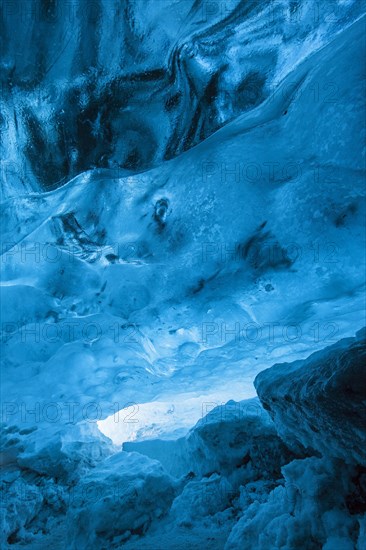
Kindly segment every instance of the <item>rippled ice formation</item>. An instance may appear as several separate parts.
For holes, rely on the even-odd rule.
[[[270,517],[277,537],[258,538],[262,523],[246,515],[230,534],[249,501],[243,495],[234,514],[231,503],[254,482],[263,501],[275,487],[285,464],[283,483],[322,475],[337,476],[338,466],[318,464],[319,447],[302,472],[293,461],[300,454],[260,407],[253,384],[256,374],[278,362],[300,360],[342,338],[352,336],[364,325],[365,211],[364,192],[365,92],[363,3],[353,0],[230,2],[155,0],[56,3],[36,1],[2,5],[4,48],[1,67],[3,95],[1,106],[2,159],[2,406],[5,504],[3,510],[4,544],[89,548],[182,548],[243,548],[243,537],[250,541],[250,548],[313,548],[362,550],[362,528],[351,522],[347,532],[323,536],[346,520],[337,513],[301,541],[282,536],[272,512],[263,508],[264,519]],[[221,404],[252,398],[259,409],[258,434],[275,450],[265,464],[254,458],[264,478],[224,472],[219,464],[205,471],[205,446],[194,442],[198,458],[171,449],[190,441],[190,428]],[[207,437],[227,442],[225,460],[240,470],[247,456],[229,418],[227,430]],[[196,500],[208,483],[227,496],[203,510]],[[115,486],[119,496],[91,497],[91,509],[87,506],[89,486],[102,492]],[[184,511],[197,505],[198,526]],[[118,508],[120,500],[130,502],[135,514]],[[165,537],[173,525],[178,529],[176,541]],[[363,464],[359,455],[346,472]],[[176,470],[163,456],[176,456]],[[251,429],[244,417],[243,434]]]

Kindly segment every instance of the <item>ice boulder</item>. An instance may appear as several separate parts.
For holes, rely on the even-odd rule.
[[[290,550],[304,549],[309,550],[364,550],[364,516],[352,513],[348,505],[350,492],[355,488],[351,475],[351,467],[316,457],[311,457],[300,460],[294,460],[283,468],[284,482],[269,492],[267,487],[263,488],[263,481],[242,488],[242,504],[243,514],[233,528],[225,546],[225,550],[271,550],[275,549]]]
[[[128,539],[131,534],[142,535],[153,521],[162,517],[170,507],[175,495],[176,489],[174,481],[170,476],[166,474],[159,463],[137,453],[120,452],[115,454],[101,463],[87,475],[75,486],[68,514],[68,526],[69,548],[77,549],[84,548],[95,549],[111,547],[112,541]]]
[[[295,550],[300,547],[309,550],[365,550],[366,472],[365,429],[366,423],[365,330],[358,332],[354,338],[343,339],[335,344],[311,355],[304,360],[276,365],[260,373],[255,380],[256,389],[263,405],[272,417],[276,430],[287,446],[303,458],[290,461],[281,468],[283,478],[275,487],[262,479],[242,485],[239,504],[243,514],[232,529],[224,550],[270,550],[274,549]]]
[[[171,474],[178,477],[188,475],[199,478],[206,477],[216,474],[230,478],[234,485],[262,477],[272,478],[280,475],[281,466],[294,458],[294,454],[289,450],[277,434],[273,423],[269,415],[264,409],[257,398],[237,402],[233,400],[213,408],[197,422],[185,437],[172,441],[157,440],[129,442],[123,445],[123,449],[127,451],[137,451],[161,462],[166,470]]]
[[[225,477],[221,477],[214,473],[213,475],[199,480],[193,479],[186,484],[182,492],[174,501],[171,510],[171,516],[179,526],[183,526],[190,527],[196,523],[200,524],[205,517],[212,517],[221,512],[231,507],[233,498],[236,496],[232,486]]]
[[[1,474],[0,479],[0,487],[1,495],[0,504],[1,540],[3,545],[8,541],[14,543],[16,539],[12,540],[12,536],[15,537],[16,533],[21,533],[24,537],[24,529],[39,513],[42,507],[44,499],[41,489],[34,484],[28,484],[23,478],[18,471],[9,471]]]
[[[365,330],[358,332],[354,338],[346,338],[333,345],[311,355],[307,359],[288,363],[278,364],[258,374],[254,383],[263,405],[274,421],[277,431],[289,447],[298,453],[305,452],[341,459],[346,463],[366,465],[366,357]]]
[[[72,486],[59,482],[54,478],[44,475],[39,475],[35,472],[27,469],[9,468],[4,468],[0,475],[0,517],[1,527],[0,542],[1,548],[17,547],[27,545],[33,548],[34,543],[38,549],[37,542],[45,547],[44,537],[55,537],[55,530],[63,530],[64,518],[72,493]]]
[[[98,429],[95,423],[82,422],[78,424],[60,427],[56,424],[35,423],[26,428],[24,423],[8,425],[3,424],[3,432],[0,441],[0,451],[3,464],[11,468],[16,468],[33,472],[41,476],[50,476],[68,484],[75,481],[92,467],[115,452],[115,448],[110,439],[104,436]]]
[[[239,402],[232,401],[214,408],[210,413],[200,420],[187,437],[191,468],[200,475],[206,475],[216,472],[232,477],[237,472],[241,471],[241,482],[252,480],[261,477],[271,477],[280,475],[280,467],[294,457],[278,436],[272,420],[256,398]]]

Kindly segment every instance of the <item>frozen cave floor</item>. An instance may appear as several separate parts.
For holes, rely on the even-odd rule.
[[[1,480],[3,492],[2,529],[6,547],[40,549],[46,547],[84,549],[125,548],[129,550],[198,549],[257,550],[282,549],[364,550],[366,530],[366,462],[365,427],[366,423],[365,328],[353,337],[343,339],[303,360],[275,365],[259,374],[254,383],[258,397],[238,402],[231,401],[210,411],[183,437],[173,440],[147,440],[124,443],[122,451],[113,449],[104,436],[80,431],[79,442],[74,433],[73,444],[55,440],[32,455],[12,462],[10,455]],[[7,426],[4,446],[16,436],[16,428]],[[52,474],[52,468],[65,474],[59,478]],[[100,446],[99,458],[94,450]]]

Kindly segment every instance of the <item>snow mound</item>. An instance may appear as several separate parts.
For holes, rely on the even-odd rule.
[[[243,499],[243,514],[234,527],[226,543],[225,550],[271,550],[275,549],[290,550],[302,549],[313,550],[321,548],[325,550],[362,550],[364,542],[362,532],[364,528],[364,516],[351,514],[345,503],[346,496],[352,489],[350,469],[315,457],[302,460],[295,460],[283,468],[285,484],[264,495],[255,486],[251,500]]]
[[[82,480],[75,488],[68,515],[68,523],[69,549],[109,547],[112,541],[116,544],[130,537],[131,534],[143,534],[154,519],[161,518],[170,507],[175,495],[175,485],[173,479],[165,473],[161,465],[157,462],[135,453],[120,452],[104,461],[87,475]]]

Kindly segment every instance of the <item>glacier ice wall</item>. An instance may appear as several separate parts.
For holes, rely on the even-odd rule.
[[[270,531],[260,541],[255,534],[268,519],[279,521],[270,504],[252,516],[252,491],[264,502],[274,489],[274,510],[279,496],[284,514],[291,514],[283,491],[298,478],[337,477],[342,453],[332,456],[328,470],[320,461],[318,446],[295,446],[293,430],[299,419],[289,405],[273,414],[274,424],[255,399],[242,423],[234,413],[213,429],[191,428],[198,421],[211,423],[210,410],[229,401],[228,409],[256,395],[253,380],[257,373],[279,361],[297,361],[343,337],[350,337],[364,325],[365,193],[365,68],[364,5],[355,0],[300,1],[108,0],[18,1],[2,3],[1,200],[2,428],[3,487],[7,496],[2,512],[4,542],[11,545],[59,543],[77,548],[142,547],[144,534],[154,548],[165,545],[172,524],[178,526],[176,547],[237,548],[246,537],[259,548],[290,548],[303,543]],[[360,527],[347,518],[350,529],[327,540],[322,534],[341,522],[337,509],[314,532],[327,550],[359,540]],[[302,423],[303,436],[332,422],[335,448],[347,439],[329,412],[327,398],[317,420]],[[121,499],[135,506],[116,530]],[[350,491],[351,476],[363,476],[347,467],[342,495]],[[247,506],[249,511],[230,536],[230,529]],[[308,376],[297,381],[308,397]],[[262,439],[272,450],[262,458]],[[259,436],[256,444],[247,435],[253,428]],[[221,437],[225,443],[223,457],[216,446]],[[272,394],[276,400],[278,379],[274,377]],[[186,510],[197,510],[198,525]],[[225,497],[210,501],[211,490]],[[289,531],[306,520],[301,514]],[[310,462],[296,466],[294,456]],[[113,504],[103,511],[103,497]],[[258,388],[263,405],[272,409]],[[355,395],[347,389],[341,401]],[[363,440],[352,418],[354,433]],[[232,506],[240,491],[240,505]]]

